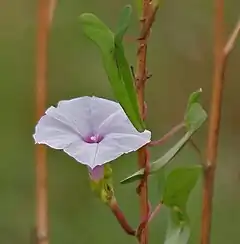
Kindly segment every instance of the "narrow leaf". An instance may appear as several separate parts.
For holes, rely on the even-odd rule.
[[[199,129],[206,119],[207,118],[207,114],[206,113],[200,104],[195,102],[199,99],[198,97],[198,93],[193,93],[190,97],[189,102],[188,104],[189,108],[186,113],[185,118],[185,120],[186,126],[188,130],[184,136],[163,156],[162,157],[151,164],[150,165],[150,174],[152,174],[158,171],[164,167],[167,163],[169,163],[182,148],[195,132]],[[138,180],[142,178],[144,174],[144,169],[140,169],[140,170],[136,172],[130,176],[121,181],[122,184],[130,183]]]
[[[90,13],[85,13],[80,16],[80,20],[82,25],[83,30],[86,36],[96,44],[99,48],[101,52],[104,67],[116,98],[119,102],[128,116],[130,120],[136,128],[137,130],[141,131],[145,130],[144,129],[143,123],[140,118],[139,111],[136,111],[136,104],[134,108],[131,100],[129,97],[129,93],[126,87],[123,79],[122,72],[119,68],[119,63],[116,62],[115,37],[112,31],[99,19],[94,15]],[[118,51],[116,55],[120,56]]]
[[[193,132],[187,132],[170,150],[159,159],[154,162],[150,165],[150,174],[152,174],[163,168],[166,164],[170,162],[185,144],[189,139],[192,136]],[[129,183],[136,181],[142,178],[144,174],[144,169],[142,169],[121,181],[122,184]]]
[[[122,41],[123,41],[123,37],[125,34],[130,24],[132,9],[130,5],[126,5],[128,6],[125,6],[121,13],[118,28],[116,33],[114,37],[114,41],[115,47],[114,52],[114,56],[119,73],[119,76],[123,82],[127,91],[130,102],[127,106],[132,106],[132,108],[134,112],[134,117],[133,114],[127,114],[129,117],[129,119],[131,115],[133,121],[132,122],[136,125],[135,127],[142,132],[145,127],[140,115],[138,103],[137,99],[137,95],[135,85],[135,81],[131,71],[130,66],[126,58]]]
[[[80,20],[82,25],[83,30],[86,36],[94,42],[100,49],[103,55],[105,56],[109,55],[111,51],[114,47],[114,35],[112,31],[98,18],[93,14],[89,13],[85,13],[80,16]]]
[[[121,78],[125,86],[130,102],[128,105],[129,107],[131,106],[134,112],[133,114],[127,114],[130,119],[132,116],[133,123],[138,130],[143,131],[144,127],[145,127],[143,122],[140,116],[138,104],[137,99],[135,86],[132,74],[131,73],[130,67],[125,56],[123,47],[121,43],[115,43],[115,58],[119,73],[119,75]]]
[[[115,36],[115,40],[118,42],[122,42],[124,36],[130,24],[132,12],[132,8],[131,5],[126,5],[123,9],[120,15],[119,21],[117,29]]]

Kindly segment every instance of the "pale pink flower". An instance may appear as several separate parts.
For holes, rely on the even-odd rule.
[[[151,132],[147,130],[141,133],[137,131],[130,121],[119,103],[101,98],[86,96],[69,100],[61,101],[58,103],[57,107],[51,107],[46,111],[44,116],[40,119],[35,129],[34,139],[37,144],[45,144],[54,149],[61,149],[80,163],[88,166],[92,171],[95,167],[99,174],[101,170],[100,166],[117,158],[123,154],[135,151],[150,142]],[[93,177],[94,172],[90,172]]]

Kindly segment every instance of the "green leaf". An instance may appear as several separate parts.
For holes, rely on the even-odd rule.
[[[192,190],[195,186],[200,175],[202,171],[202,166],[198,165],[197,166],[185,167],[174,169],[168,176],[166,180],[165,187],[165,188],[162,201],[166,206],[174,208],[180,210],[178,211],[185,215],[186,209],[186,205],[190,194]]]
[[[199,97],[198,93],[193,93],[190,97],[187,111],[185,115],[185,120],[186,126],[188,130],[184,136],[163,156],[162,157],[151,164],[150,165],[150,174],[156,173],[158,171],[163,168],[166,164],[170,162],[182,148],[191,137],[200,127],[203,124],[207,117],[206,113],[199,103],[195,102],[198,101]],[[143,177],[144,173],[144,169],[141,169],[136,172],[130,176],[121,181],[122,184],[130,183],[139,180]]]
[[[184,118],[186,126],[188,129],[189,130],[197,130],[207,118],[207,115],[205,111],[202,107],[199,102],[202,89],[200,89],[197,91],[192,93],[189,98],[187,107]]]
[[[132,90],[125,86],[126,72],[126,65],[122,59],[124,59],[124,54],[120,44],[120,46],[116,52],[116,47],[115,36],[111,30],[99,19],[94,15],[90,13],[85,13],[80,16],[80,20],[82,25],[83,30],[86,36],[96,44],[99,48],[101,52],[104,67],[116,98],[119,102],[123,108],[130,120],[138,131],[144,131],[144,125],[140,117],[137,104],[133,105],[133,100],[131,96],[131,100],[129,94]],[[124,76],[121,74],[124,73]]]
[[[166,239],[165,238],[164,244],[187,244],[190,236],[190,228],[188,224],[186,223],[184,223],[180,225],[176,225],[172,223],[171,224],[171,219],[168,221],[170,222],[167,230]]]
[[[123,47],[121,43],[115,43],[115,59],[117,67],[118,67],[119,75],[125,86],[127,93],[128,99],[129,97],[130,102],[127,106],[131,106],[134,113],[130,114],[126,112],[128,116],[131,120],[132,122],[139,131],[143,131],[145,127],[140,115],[139,110],[134,82],[130,68],[130,67],[125,56]]]
[[[195,103],[191,105],[188,111],[188,112],[185,117],[185,122],[188,129],[192,131],[195,130],[199,129],[200,127],[207,118],[207,114],[200,104],[199,103]]]
[[[150,174],[152,174],[160,170],[161,169],[168,163],[172,160],[185,144],[189,139],[192,136],[193,132],[187,132],[172,148],[159,159],[154,162],[151,164],[150,165]],[[129,183],[136,181],[142,178],[144,174],[144,170],[142,169],[121,181],[122,184]]]
[[[125,34],[130,24],[132,12],[132,9],[131,5],[126,5],[123,9],[120,15],[119,21],[117,29],[115,36],[115,41],[120,42],[122,42],[124,34]]]
[[[200,89],[192,93],[189,97],[187,107],[187,111],[188,111],[191,105],[195,103],[199,103],[200,101],[200,96],[202,92],[202,91],[201,87]]]
[[[192,166],[190,167],[185,167],[174,169],[167,177],[165,185],[165,188],[162,200],[163,204],[168,207],[169,211],[169,224],[166,237],[164,244],[187,244],[190,235],[189,220],[186,209],[187,202],[189,198],[191,192],[195,186],[200,175],[202,171],[202,166]]]
[[[157,178],[158,192],[160,198],[162,198],[164,192],[166,180],[165,172],[164,168],[155,174],[155,178]]]
[[[184,226],[181,226],[167,230],[167,236],[165,242],[164,240],[164,244],[187,244],[190,236],[190,229],[188,225]]]
[[[119,25],[118,24],[118,29],[114,37],[115,48],[114,51],[114,56],[119,73],[119,76],[123,82],[127,91],[130,102],[128,106],[132,106],[133,111],[135,112],[133,116],[133,114],[127,114],[129,118],[132,118],[132,122],[138,130],[143,131],[145,127],[140,115],[139,110],[135,85],[135,81],[131,71],[130,66],[126,58],[123,45],[122,43],[123,37],[127,30],[129,26],[131,18],[132,10],[131,5],[126,5],[128,6],[125,6],[120,16]]]
[[[82,25],[83,31],[87,37],[95,43],[100,49],[103,55],[104,56],[108,56],[110,52],[114,47],[114,35],[112,31],[98,18],[93,14],[89,13],[85,13],[80,16],[80,20]]]
[[[168,176],[165,183],[165,188],[162,200],[163,204],[167,206],[169,210],[169,223],[166,238],[164,244],[187,244],[190,235],[189,218],[186,211],[186,205],[190,194],[192,190],[195,186],[201,172],[201,166],[193,166],[191,167],[187,167],[174,169]]]

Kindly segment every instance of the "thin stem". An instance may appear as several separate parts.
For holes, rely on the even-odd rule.
[[[214,29],[214,43],[215,51],[214,49],[215,63],[213,81],[212,96],[210,117],[209,124],[208,140],[207,151],[207,159],[205,165],[203,188],[202,220],[201,239],[201,244],[209,244],[210,242],[211,227],[212,207],[213,187],[214,183],[214,179],[216,164],[217,151],[219,134],[220,121],[223,86],[224,60],[223,52],[224,44],[223,40],[224,32],[223,28],[224,22],[224,0],[215,0],[215,6]]]
[[[137,235],[138,240],[140,240],[141,235],[143,231],[147,228],[149,224],[152,220],[158,213],[159,212],[162,205],[162,202],[160,202],[155,208],[152,212],[150,211],[152,210],[148,211],[151,212],[152,213],[145,217],[147,218],[141,223],[140,224],[137,230],[136,237]],[[150,203],[149,204],[150,206]]]
[[[116,218],[124,231],[129,235],[135,236],[136,231],[129,225],[124,215],[119,207],[115,198],[114,198],[110,201],[109,206],[111,209]]]
[[[224,46],[224,0],[215,0],[215,9],[214,27],[215,31],[214,36],[215,48],[214,52],[215,60],[215,64],[213,80],[212,96],[210,116],[208,137],[207,150],[207,159],[205,164],[203,188],[202,220],[201,233],[201,244],[209,244],[210,242],[211,225],[212,211],[212,203],[215,171],[217,163],[217,151],[219,138],[219,134],[221,114],[222,95],[223,91],[224,77],[226,65],[227,58],[234,46],[238,35],[240,31],[240,20],[237,24],[225,47]]]
[[[49,13],[49,21],[51,25],[53,19],[55,10],[57,5],[58,0],[50,0]]]
[[[38,3],[37,35],[37,39],[36,70],[36,113],[37,121],[43,115],[45,110],[46,94],[46,84],[47,62],[47,42],[49,30],[50,21],[49,20],[49,7],[51,1],[47,0],[39,0]],[[49,244],[48,231],[48,217],[47,194],[47,176],[46,155],[46,151],[45,147],[41,145],[37,145],[36,148],[36,206],[36,238],[38,244]]]
[[[155,208],[152,212],[149,218],[148,223],[150,223],[153,219],[159,212],[162,206],[162,202],[160,202]]]
[[[167,133],[161,138],[160,139],[155,141],[152,141],[147,145],[151,146],[155,146],[164,144],[166,141],[176,133],[180,131],[181,129],[185,127],[185,126],[184,122],[183,122],[179,124],[174,127]]]
[[[142,40],[146,38],[155,20],[155,18],[157,11],[159,7],[158,3],[157,5],[153,6],[152,7],[152,11],[149,12],[148,18],[147,18],[143,27],[141,30],[141,31],[140,35],[139,40],[143,39]],[[152,1],[149,3],[152,4]]]
[[[153,9],[151,4],[152,0],[143,0],[143,10],[141,20],[141,26],[138,51],[137,56],[137,67],[136,78],[137,86],[136,84],[137,90],[138,102],[141,115],[144,120],[145,114],[145,103],[144,98],[145,82],[147,79],[146,56],[147,56],[147,41],[152,23],[146,25],[146,23],[149,23],[149,17],[152,16]],[[141,223],[148,217],[149,210],[148,205],[148,163],[149,165],[147,146],[145,146],[138,150],[138,164],[139,168],[145,168],[145,176],[140,183],[139,191],[140,199],[140,205]],[[141,233],[139,240],[140,244],[148,244],[148,230],[146,227]]]
[[[225,46],[224,51],[224,55],[227,56],[228,56],[233,49],[238,36],[239,36],[240,30],[240,19],[239,19],[231,35],[230,36],[228,41],[226,45]]]
[[[192,138],[190,138],[189,141],[190,144],[199,156],[201,164],[203,164],[204,165],[202,153],[198,146],[196,145]]]

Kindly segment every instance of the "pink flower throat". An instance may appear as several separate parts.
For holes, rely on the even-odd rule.
[[[103,137],[103,136],[96,134],[97,135],[92,135],[85,138],[84,139],[85,142],[90,143],[98,143],[102,141]]]

